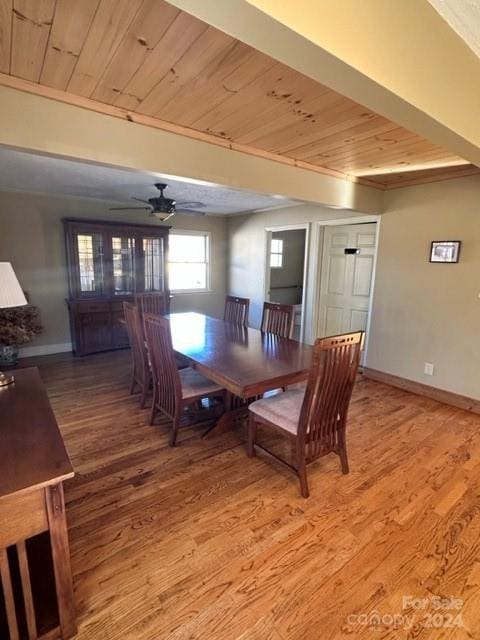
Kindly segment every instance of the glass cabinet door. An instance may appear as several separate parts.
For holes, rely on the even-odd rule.
[[[89,295],[102,295],[104,291],[104,266],[103,235],[100,233],[84,234],[79,233],[76,237],[76,244],[79,273],[79,286],[80,294]]]
[[[165,291],[164,257],[164,239],[160,237],[143,237],[143,248],[144,274],[144,291],[148,292]]]
[[[135,283],[135,238],[121,235],[112,237],[112,258],[113,280],[113,294],[118,295],[131,294],[135,293],[136,288]]]

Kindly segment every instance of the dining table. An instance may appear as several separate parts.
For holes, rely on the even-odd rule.
[[[234,324],[195,312],[169,314],[173,347],[176,353],[187,358],[193,367],[208,378],[221,385],[230,393],[230,406],[219,422],[221,426],[229,423],[233,417],[244,416],[249,400],[257,398],[267,391],[284,388],[289,385],[305,381],[308,377],[312,359],[313,349],[311,345],[285,338],[249,327]]]

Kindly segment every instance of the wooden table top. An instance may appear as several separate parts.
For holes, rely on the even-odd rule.
[[[0,389],[0,498],[21,491],[42,487],[62,481],[73,476],[74,472],[44,386],[37,368],[26,368],[14,372],[15,382]]]
[[[309,345],[267,334],[255,329],[237,326],[205,315],[194,313],[180,313],[167,315],[171,322],[172,340],[175,351],[191,359],[198,370],[236,395],[246,398],[263,392],[307,379],[311,363],[313,348]]]

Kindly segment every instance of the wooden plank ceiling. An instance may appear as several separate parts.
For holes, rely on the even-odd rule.
[[[383,188],[390,188],[415,179],[409,168],[432,170],[440,177],[454,165],[462,164],[471,172],[476,170],[456,156],[322,85],[160,0],[0,0],[0,83],[78,103],[81,97],[85,106],[118,114],[163,128],[175,125],[179,131],[195,137],[197,132],[205,139],[247,152],[337,175],[341,175]]]

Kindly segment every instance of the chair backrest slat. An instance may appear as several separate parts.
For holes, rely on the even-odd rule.
[[[249,299],[235,296],[226,296],[224,315],[224,321],[243,326],[248,326],[249,305],[250,303]]]
[[[155,387],[154,400],[157,406],[173,419],[179,409],[182,395],[181,384],[173,349],[169,320],[161,316],[150,314],[144,314],[144,321],[145,334],[152,366],[153,380]]]
[[[143,371],[148,369],[148,357],[144,341],[139,312],[136,306],[127,302],[123,302],[123,307],[127,331],[129,339],[135,371],[137,375],[142,375]]]
[[[135,296],[136,303],[140,314],[141,320],[145,314],[161,315],[162,316],[169,313],[169,297],[167,293],[161,292],[157,292],[153,293],[142,293]]]
[[[359,364],[363,335],[363,331],[339,336],[317,339],[314,346],[313,358],[298,427],[298,436],[305,447],[307,460],[321,456],[325,451],[339,448],[340,441],[344,436],[348,409]]]
[[[280,337],[291,338],[293,334],[294,327],[295,307],[292,305],[264,302],[261,325],[261,331],[272,333]]]

